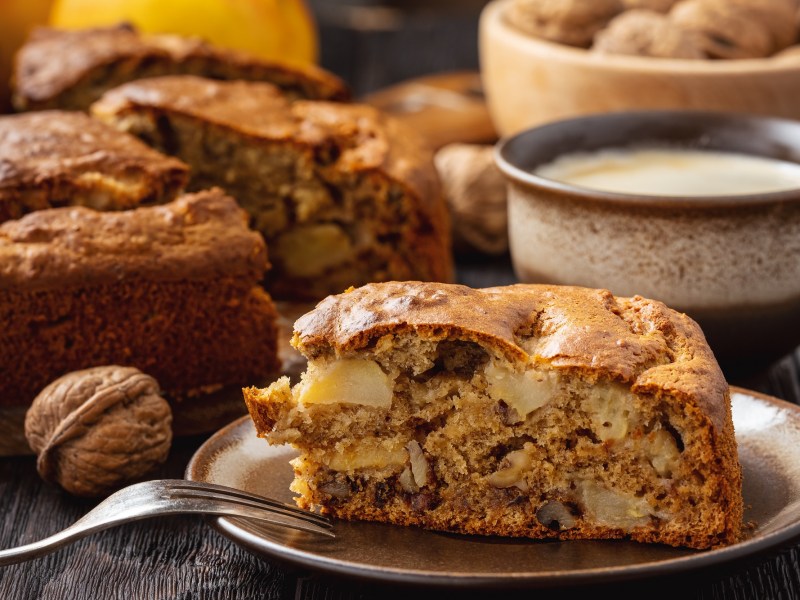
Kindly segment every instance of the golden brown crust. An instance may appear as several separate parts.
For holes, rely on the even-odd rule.
[[[195,399],[226,386],[237,386],[256,381],[267,383],[279,370],[276,348],[276,311],[270,298],[261,288],[243,279],[219,277],[202,280],[162,281],[135,278],[133,273],[125,272],[119,282],[96,285],[73,285],[58,289],[28,291],[0,290],[0,317],[12,324],[0,333],[0,365],[6,375],[0,382],[0,406],[27,406],[47,384],[66,373],[94,366],[113,364],[133,366],[154,377],[175,407],[190,407]]]
[[[197,38],[188,38],[172,35],[141,35],[130,25],[77,30],[64,30],[42,27],[34,29],[27,42],[16,56],[14,79],[14,100],[16,108],[23,110],[59,107],[85,109],[109,87],[141,77],[174,73],[193,73],[221,79],[247,79],[271,81],[295,97],[337,100],[348,100],[348,87],[336,76],[312,65],[300,66],[265,60],[239,52],[215,47]],[[73,88],[86,87],[86,93],[74,94]],[[118,67],[124,67],[124,73],[112,72]]]
[[[661,303],[639,297],[617,298],[607,291],[575,287],[522,284],[500,288],[473,289],[466,286],[418,282],[390,282],[370,285],[327,298],[296,322],[293,344],[308,357],[331,350],[338,355],[358,350],[385,333],[415,332],[418,336],[439,339],[454,338],[475,341],[513,359],[549,364],[557,367],[574,369],[594,378],[606,378],[632,384],[632,392],[675,395],[708,415],[719,431],[726,422],[728,386],[699,326],[684,314],[671,310]],[[532,331],[536,340],[534,348],[522,349],[516,334],[521,331]]]
[[[265,243],[259,234],[248,229],[246,215],[231,198],[217,189],[182,197],[167,205],[109,213],[80,208],[65,208],[40,211],[0,226],[0,320],[7,325],[0,330],[0,368],[6,375],[0,382],[0,406],[26,406],[46,384],[65,373],[98,365],[116,364],[135,367],[154,377],[172,400],[191,402],[191,396],[222,386],[269,380],[278,371],[276,313],[272,300],[258,284],[268,266]]]
[[[256,283],[268,267],[266,247],[260,235],[248,229],[246,215],[231,198],[218,189],[213,190],[183,196],[170,204],[121,212],[98,212],[83,207],[55,209],[35,212],[21,219],[0,224],[0,290],[28,291],[64,288],[73,285],[90,285],[116,282],[124,272],[135,277],[165,281],[181,281],[221,276],[244,277]]]
[[[32,210],[65,205],[95,205],[99,208],[130,208],[145,202],[166,202],[173,199],[184,187],[188,178],[188,166],[176,159],[157,152],[130,135],[121,132],[82,113],[61,111],[40,112],[0,117],[0,221],[18,217]]]
[[[323,152],[334,145],[342,151],[336,162],[338,170],[349,172],[381,172],[412,189],[423,207],[433,213],[442,205],[438,182],[434,169],[421,168],[431,162],[432,156],[416,136],[395,120],[368,105],[310,101],[288,102],[276,87],[269,84],[240,81],[225,82],[190,76],[168,76],[132,82],[110,91],[92,107],[92,113],[102,119],[132,111],[148,109],[186,115],[227,129],[239,135],[263,141],[295,144]]]
[[[275,405],[267,401],[262,394],[262,390],[254,386],[243,388],[243,397],[250,416],[253,421],[259,437],[266,437],[269,432],[271,432],[277,420]]]

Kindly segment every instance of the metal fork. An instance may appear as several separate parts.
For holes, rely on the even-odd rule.
[[[156,480],[133,484],[112,494],[79,520],[62,531],[40,541],[9,549],[0,551],[0,566],[16,563],[45,555],[72,542],[96,532],[129,522],[151,517],[181,514],[197,514],[220,515],[254,519],[306,532],[334,537],[331,523],[326,517],[261,496],[220,485],[175,479],[177,480]]]

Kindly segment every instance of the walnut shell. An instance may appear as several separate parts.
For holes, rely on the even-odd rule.
[[[712,58],[731,59],[762,58],[770,55],[790,45],[797,38],[797,25],[794,19],[795,8],[792,2],[788,0],[765,2],[761,0],[682,0],[670,11],[670,19],[677,25],[686,30],[696,32],[704,37],[707,54]]]
[[[435,163],[452,216],[453,235],[457,251],[473,249],[485,254],[500,255],[508,250],[508,230],[506,181],[494,162],[493,146],[453,143],[443,147],[435,154]]]
[[[102,366],[70,373],[49,384],[36,398],[27,412],[25,422],[25,434],[31,448],[37,455],[37,470],[45,481],[58,484],[70,493],[80,496],[99,496],[145,475],[167,459],[172,439],[172,414],[168,402],[159,395],[159,386],[153,378],[134,368],[117,366]]]
[[[684,29],[673,23],[668,16],[651,10],[634,9],[624,12],[612,20],[607,27],[597,34],[592,50],[596,52],[611,54],[624,54],[665,58],[702,59],[707,58],[704,48],[704,41],[702,36],[696,32]]]
[[[609,20],[625,8],[620,0],[516,0],[509,6],[508,19],[514,26],[527,33],[555,42],[569,45],[585,47],[590,45],[596,32],[603,28]]]

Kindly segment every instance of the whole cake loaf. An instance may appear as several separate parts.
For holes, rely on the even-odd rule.
[[[703,549],[727,545],[739,539],[742,523],[741,472],[732,422],[728,387],[698,325],[685,315],[642,297],[620,298],[604,290],[526,284],[477,290],[462,286],[412,282],[373,284],[325,299],[296,322],[293,343],[309,360],[308,369],[294,388],[285,377],[265,389],[245,388],[244,396],[259,435],[273,444],[289,443],[299,450],[292,487],[300,507],[316,508],[340,518],[371,520],[463,533],[569,539],[626,539]]]
[[[247,218],[235,201],[217,189],[181,197],[166,205],[116,212],[99,212],[84,207],[43,210],[0,225],[0,369],[0,406],[27,406],[48,383],[68,372],[99,365],[133,366],[154,377],[169,396],[178,399],[224,385],[240,385],[257,379],[266,383],[279,369],[276,357],[276,313],[269,295],[257,284],[269,264],[262,236],[247,228]]]
[[[347,100],[350,94],[346,85],[333,74],[312,65],[300,66],[265,60],[240,52],[216,47],[200,39],[171,35],[142,35],[131,25],[124,24],[119,26],[69,30],[40,27],[34,29],[25,44],[16,54],[12,82],[12,100],[17,110],[38,110],[50,108],[85,110],[108,89],[136,79],[173,74],[191,74],[220,79],[238,79],[270,82],[278,86],[291,98]]]
[[[225,188],[250,213],[252,225],[266,237],[273,265],[266,286],[278,298],[316,300],[354,285],[390,280],[448,280],[451,275],[449,217],[431,155],[423,142],[399,123],[368,106],[315,101],[288,102],[276,87],[264,83],[215,81],[191,76],[172,76],[132,82],[110,91],[92,107],[92,114],[189,163],[192,169],[191,190],[216,185]]]
[[[43,111],[25,114],[0,116],[0,222],[16,218],[35,210],[71,205],[82,205],[101,210],[126,209],[149,203],[163,203],[172,200],[183,190],[188,178],[188,166],[178,160],[155,151],[133,136],[121,132],[82,113],[63,111]]]

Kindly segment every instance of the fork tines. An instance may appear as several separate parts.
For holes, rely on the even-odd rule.
[[[223,502],[228,502],[268,510],[273,513],[301,520],[326,529],[332,529],[332,524],[330,519],[322,515],[309,511],[262,496],[222,485],[186,480],[171,480],[164,488],[172,499],[185,498],[208,498]]]

